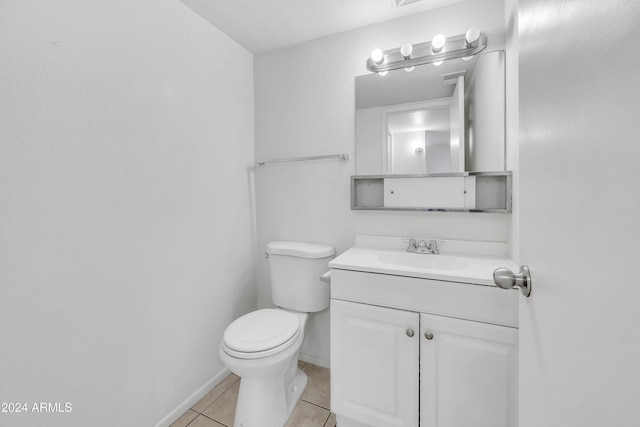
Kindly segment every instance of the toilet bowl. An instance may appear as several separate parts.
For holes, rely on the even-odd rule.
[[[308,382],[306,374],[298,368],[298,354],[304,338],[304,328],[308,317],[308,313],[296,313],[282,309],[263,309],[248,314],[238,319],[228,327],[220,346],[220,357],[230,370],[241,378],[235,416],[234,427],[282,427],[286,422],[302,394]],[[268,339],[261,339],[257,331],[267,332]]]
[[[236,408],[234,427],[283,427],[301,396],[308,382],[306,374],[298,368],[298,355],[303,342],[306,323],[310,313],[322,311],[329,306],[329,285],[319,279],[327,270],[329,261],[335,253],[334,247],[309,243],[276,241],[268,244],[267,251],[269,262],[272,299],[277,308],[256,310],[237,319],[227,327],[220,345],[219,355],[227,367],[240,378],[240,386]]]

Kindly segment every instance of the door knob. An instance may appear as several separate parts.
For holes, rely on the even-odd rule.
[[[414,331],[411,329],[407,329],[406,331],[406,335],[409,337],[413,337],[414,335]]]
[[[424,335],[427,340],[432,340],[434,337],[433,333],[430,331],[426,331]]]
[[[494,283],[501,288],[506,289],[510,289],[514,287],[519,287],[521,292],[524,296],[529,297],[531,293],[532,281],[529,269],[525,266],[521,266],[519,273],[513,273],[509,268],[498,268],[493,273]]]

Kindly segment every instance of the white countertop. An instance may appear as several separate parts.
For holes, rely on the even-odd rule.
[[[474,254],[423,254],[411,253],[395,248],[377,248],[353,247],[332,260],[329,264],[329,268],[336,269],[358,271],[429,279],[491,286],[495,286],[493,279],[493,271],[498,268],[505,267],[515,271],[519,269],[507,256]]]

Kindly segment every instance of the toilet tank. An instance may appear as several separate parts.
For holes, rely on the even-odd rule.
[[[284,308],[304,312],[316,312],[324,310],[329,306],[330,292],[330,285],[320,280],[320,276],[329,271],[328,262],[334,257],[335,249],[331,246],[299,242],[275,241],[268,244],[267,249],[269,265],[272,300],[275,305]]]

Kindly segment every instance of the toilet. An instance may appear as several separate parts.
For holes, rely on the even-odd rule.
[[[299,242],[275,241],[268,244],[266,254],[269,264],[272,299],[277,308],[256,310],[233,321],[225,330],[219,352],[221,359],[230,370],[241,378],[235,416],[234,427],[283,427],[307,385],[307,375],[298,368],[298,354],[304,338],[304,333],[309,313],[325,310],[329,306],[330,290],[329,285],[319,278],[328,271],[328,264],[336,250],[330,246]]]

